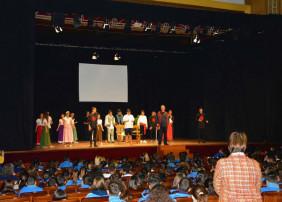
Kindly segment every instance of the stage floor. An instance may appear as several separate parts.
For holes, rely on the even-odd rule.
[[[152,141],[148,140],[147,143],[136,143],[136,140],[133,140],[133,144],[131,145],[128,143],[123,142],[119,144],[116,140],[115,143],[109,143],[105,141],[102,142],[102,146],[99,141],[98,143],[98,147],[90,147],[89,141],[79,141],[79,143],[75,143],[70,146],[68,143],[67,145],[56,143],[52,143],[53,148],[42,148],[39,146],[35,146],[34,150],[24,151],[11,151],[6,153],[16,153],[29,152],[33,151],[42,152],[58,150],[76,150],[87,149],[87,150],[91,149],[96,150],[100,149],[113,148],[122,148],[131,147],[129,148],[136,147],[155,147],[159,146],[157,141]],[[200,143],[199,144],[197,140],[177,139],[172,142],[169,143],[169,146],[183,145],[190,146],[209,146],[220,145],[225,146],[227,142],[210,142]]]
[[[65,145],[57,143],[53,143],[54,148],[41,148],[36,145],[34,149],[27,151],[9,151],[5,152],[5,162],[12,162],[16,160],[23,160],[23,162],[30,162],[34,158],[38,158],[42,161],[57,160],[63,160],[64,156],[67,155],[73,160],[78,158],[85,159],[94,159],[96,155],[105,156],[106,158],[110,158],[119,159],[123,156],[127,156],[129,158],[137,158],[146,152],[150,155],[152,155],[158,151],[158,143],[154,141],[147,141],[147,143],[143,143],[137,144],[135,139],[132,146],[128,143],[123,142],[119,144],[117,142],[113,143],[108,143],[103,140],[103,145],[97,145],[100,147],[89,147],[89,141],[80,141],[79,143],[70,145]],[[227,149],[227,142],[212,142],[200,143],[196,140],[180,139],[176,139],[167,146],[165,146],[167,150],[171,151],[171,152],[175,151],[178,146],[185,146],[185,150],[189,150],[189,153],[199,153],[200,157],[208,156],[212,156],[219,151],[220,148],[223,148]],[[256,148],[267,149],[271,146],[278,147],[282,145],[278,143],[261,143],[253,142],[248,144],[247,148]]]

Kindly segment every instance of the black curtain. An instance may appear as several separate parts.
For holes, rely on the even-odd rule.
[[[11,150],[18,150],[29,149],[33,147],[32,141],[33,133],[33,109],[34,105],[33,101],[34,49],[34,41],[35,19],[34,10],[29,0],[17,1],[1,1],[1,27],[0,42],[1,58],[0,62],[1,70],[1,109],[0,107],[1,120],[0,149]]]
[[[104,113],[104,109],[131,107],[136,115],[142,107],[148,113],[153,109],[157,110],[160,104],[165,104],[174,110],[176,118],[175,132],[177,137],[195,137],[194,124],[194,115],[200,105],[205,107],[211,122],[208,129],[210,140],[225,139],[229,132],[235,130],[243,130],[247,132],[250,140],[265,141],[282,141],[279,132],[279,125],[281,121],[281,84],[280,80],[281,70],[279,62],[281,42],[279,36],[281,25],[281,16],[261,16],[205,11],[178,9],[174,8],[132,4],[117,2],[83,0],[79,1],[71,0],[9,0],[0,2],[1,16],[0,20],[1,30],[1,105],[1,138],[0,149],[11,150],[31,149],[34,135],[34,120],[39,112],[49,109],[57,122],[58,113],[69,109],[80,114],[94,104],[90,103],[77,103],[77,63],[89,60],[82,57],[81,50],[63,50],[43,48],[36,48],[36,57],[34,51],[34,12],[38,11],[93,14],[98,16],[121,17],[132,19],[150,19],[151,21],[185,23],[195,25],[214,25],[240,28],[240,30],[271,30],[269,36],[257,41],[231,44],[220,51],[212,50],[199,53],[192,57],[176,57],[166,55],[154,62],[147,58],[147,62],[140,62],[136,55],[132,55],[132,59],[123,61],[129,65],[129,75],[141,83],[129,82],[130,87],[129,92],[131,97],[128,104],[113,104],[103,103],[95,104]],[[146,87],[138,91],[142,84]],[[140,99],[141,95],[148,95]],[[57,56],[51,53],[58,52]],[[36,59],[36,68],[33,67]],[[50,66],[45,65],[46,60]],[[274,39],[269,41],[269,37]]]

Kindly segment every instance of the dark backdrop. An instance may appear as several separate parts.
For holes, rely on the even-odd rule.
[[[165,104],[167,108],[173,110],[175,117],[175,138],[196,138],[195,115],[199,106],[203,106],[207,114],[210,123],[207,129],[207,139],[211,141],[224,140],[233,130],[246,131],[250,141],[282,141],[279,135],[279,128],[281,108],[279,104],[282,101],[280,76],[282,72],[278,59],[282,54],[275,48],[277,44],[281,44],[280,40],[269,39],[268,32],[263,35],[254,35],[250,38],[243,37],[239,40],[225,39],[225,43],[211,43],[193,51],[188,54],[159,54],[126,52],[122,53],[122,60],[117,63],[113,61],[114,52],[100,52],[99,64],[128,64],[129,103],[78,103],[78,63],[95,63],[91,58],[92,50],[73,48],[43,47],[36,46],[35,97],[35,110],[37,114],[44,110],[49,109],[57,124],[59,114],[68,110],[76,113],[79,121],[84,115],[86,110],[90,110],[92,106],[96,106],[104,119],[108,109],[112,109],[115,113],[117,108],[121,108],[124,113],[127,107],[131,108],[134,116],[140,113],[140,109],[144,109],[149,117],[152,110],[159,110],[161,104]]]
[[[177,57],[165,54],[155,61],[148,55],[145,62],[133,55],[128,54],[125,58],[124,63],[129,65],[129,105],[135,114],[142,108],[148,112],[159,107],[163,103],[174,110],[176,118],[175,130],[177,137],[194,137],[194,115],[199,104],[204,106],[211,122],[209,128],[209,138],[213,140],[224,139],[232,129],[247,131],[250,141],[281,141],[279,126],[281,122],[281,84],[280,80],[281,72],[280,63],[281,53],[279,49],[281,45],[281,16],[260,16],[204,11],[169,8],[163,8],[156,6],[134,5],[122,3],[111,3],[103,1],[81,0],[3,0],[1,4],[0,34],[1,72],[1,118],[0,149],[11,150],[32,149],[34,136],[34,124],[36,116],[40,111],[49,109],[56,120],[58,114],[68,109],[80,114],[93,105],[97,106],[100,112],[105,113],[106,109],[110,108],[114,109],[119,107],[125,109],[128,105],[120,104],[84,103],[80,105],[77,101],[77,62],[87,62],[90,57],[82,54],[82,50],[62,50],[55,48],[35,48],[34,39],[35,30],[34,15],[35,11],[54,11],[71,13],[75,12],[102,16],[130,18],[135,19],[151,19],[156,22],[167,22],[172,21],[196,25],[214,25],[229,27],[237,27],[244,31],[258,29],[268,31],[268,36],[253,41],[231,42],[226,47],[218,48],[211,47],[197,53],[193,56]],[[144,84],[144,88],[139,87],[140,83]]]

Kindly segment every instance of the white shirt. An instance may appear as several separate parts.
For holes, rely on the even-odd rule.
[[[72,124],[75,125],[75,119],[72,119]]]
[[[48,117],[48,127],[51,128],[52,120],[52,119],[49,115]]]
[[[107,115],[105,118],[105,126],[107,126],[107,128],[112,129],[114,129],[114,125],[112,124],[115,124],[115,118],[113,116],[111,116]],[[110,118],[114,118],[113,121],[113,123],[112,121],[109,127],[108,124],[109,124],[108,120],[109,116]]]
[[[38,120],[37,118],[36,123],[38,126],[43,126],[43,119],[42,122],[39,118]]]
[[[140,115],[138,119],[137,124],[138,125],[140,126],[140,123],[146,124],[146,128],[148,128],[148,126],[147,117],[144,115]]]
[[[63,120],[61,119],[59,119],[59,125],[63,125]]]
[[[72,118],[70,117],[68,118],[66,117],[64,118],[65,124],[71,124]]]
[[[124,123],[124,128],[133,128],[134,116],[130,114],[130,115],[127,114],[123,116],[123,121],[129,121]]]
[[[97,125],[101,125],[102,127],[102,119],[98,119],[97,121]]]
[[[48,127],[48,125],[47,121],[44,117],[43,122],[43,126],[47,125],[46,124],[46,122]]]
[[[104,178],[111,178],[109,177],[113,174],[106,173],[103,173]]]

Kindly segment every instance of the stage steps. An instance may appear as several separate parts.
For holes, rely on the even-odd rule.
[[[158,146],[157,151],[160,157],[162,157],[166,155],[171,152],[173,152],[176,158],[178,159],[179,157],[179,153],[182,152],[186,151],[187,153],[187,158],[191,159],[192,157],[193,159],[193,154],[189,153],[189,149],[186,148],[186,145],[168,145],[164,146]]]

